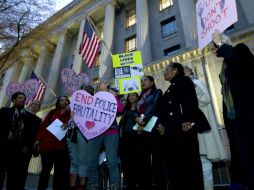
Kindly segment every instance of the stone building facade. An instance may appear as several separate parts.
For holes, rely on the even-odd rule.
[[[24,46],[19,52],[20,59],[1,76],[0,101],[0,106],[10,106],[10,101],[5,93],[7,85],[11,82],[16,81],[23,82],[28,79],[33,71],[47,83],[48,87],[43,100],[43,108],[39,115],[43,117],[54,104],[56,96],[65,94],[65,90],[61,84],[60,75],[62,69],[66,67],[72,68],[78,73],[82,71],[88,74],[91,79],[96,82],[99,79],[112,79],[113,73],[110,51],[102,44],[98,56],[96,65],[92,70],[88,68],[78,53],[79,47],[82,37],[85,20],[85,16],[89,16],[95,24],[99,33],[113,54],[122,53],[128,51],[141,50],[143,63],[145,67],[145,73],[154,76],[158,87],[165,90],[169,84],[165,82],[162,75],[164,67],[172,61],[177,61],[189,66],[193,69],[198,77],[206,83],[210,91],[217,119],[219,125],[223,127],[221,103],[220,86],[218,76],[221,66],[221,60],[216,58],[207,50],[200,52],[197,48],[197,33],[195,7],[196,0],[75,0],[69,4],[35,29],[28,37],[21,41]],[[236,0],[239,21],[227,29],[226,32],[231,38],[234,43],[244,42],[254,52],[254,4],[253,0]]]

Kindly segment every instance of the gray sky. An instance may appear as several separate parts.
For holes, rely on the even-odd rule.
[[[55,0],[56,4],[55,10],[57,11],[61,9],[68,4],[74,0]]]

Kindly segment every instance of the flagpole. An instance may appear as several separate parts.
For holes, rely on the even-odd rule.
[[[95,31],[99,37],[99,38],[103,43],[106,48],[110,54],[112,58],[112,54],[113,55],[111,51],[107,45],[103,38],[102,39],[100,33],[94,23],[88,15],[89,14],[85,13],[86,17],[93,26],[93,27],[95,30]]]
[[[35,74],[44,84],[56,98],[57,96],[54,92],[48,85],[45,81],[41,76],[42,75],[40,75],[36,73],[34,72],[36,71],[33,71]]]

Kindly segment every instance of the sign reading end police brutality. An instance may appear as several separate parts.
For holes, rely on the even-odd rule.
[[[237,15],[236,3],[235,0],[199,0],[196,4],[197,23],[198,29],[198,33],[199,49],[202,49],[208,44],[212,41],[212,35],[215,31],[216,30],[223,31],[226,29],[238,20]]]
[[[85,137],[89,140],[98,136],[108,130],[114,121],[116,116],[117,110],[117,102],[115,97],[110,93],[101,91],[97,93],[93,96],[83,90],[79,90],[74,92],[71,98],[71,104],[70,102],[71,111],[74,112],[74,120],[77,126]]]

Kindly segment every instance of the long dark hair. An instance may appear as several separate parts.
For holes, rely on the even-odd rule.
[[[129,98],[130,94],[129,94],[128,94],[124,108],[124,111],[126,111],[130,109],[131,107],[131,101],[130,103]],[[135,94],[137,97],[137,102],[139,98],[139,97],[138,93],[134,92],[136,93],[131,93],[131,94]]]
[[[152,91],[157,89],[156,84],[155,86],[155,82],[153,76],[147,75],[145,75],[144,78],[146,77],[146,79],[147,77],[150,82],[153,82],[152,88],[151,86]]]
[[[58,110],[60,107],[60,99],[63,97],[65,97],[67,100],[69,105],[70,103],[70,102],[67,96],[66,95],[62,95],[61,97],[60,95],[57,99],[55,106],[55,110]]]

